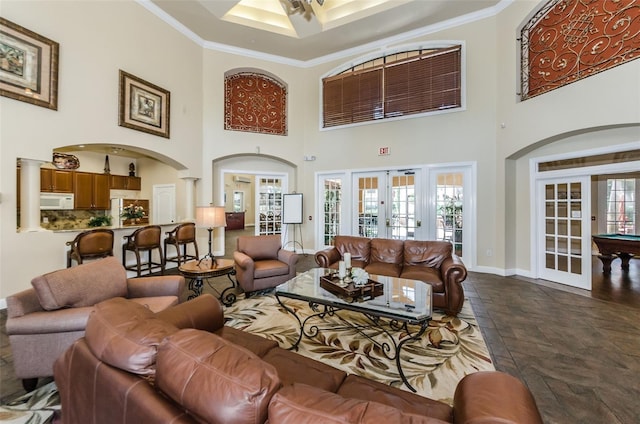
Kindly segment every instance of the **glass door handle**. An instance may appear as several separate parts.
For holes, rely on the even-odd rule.
[[[387,218],[386,221],[386,226],[389,227],[390,225],[390,219]]]
[[[416,227],[421,227],[421,220],[417,220],[416,223]]]

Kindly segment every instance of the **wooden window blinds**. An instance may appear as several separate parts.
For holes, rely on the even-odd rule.
[[[323,127],[330,127],[414,114],[457,107],[461,107],[461,45],[453,47],[424,51],[402,58],[398,55],[386,56],[383,61],[374,60],[368,63],[376,64],[366,69],[351,69],[340,74],[323,79]]]

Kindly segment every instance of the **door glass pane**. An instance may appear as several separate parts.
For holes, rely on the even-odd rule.
[[[444,173],[437,176],[436,194],[437,226],[437,239],[450,241],[453,245],[454,253],[459,256],[463,256],[463,173]]]
[[[636,211],[635,197],[636,185],[636,179],[607,179],[607,212],[606,216],[607,222],[607,233],[632,234],[636,234],[636,225],[635,221]]]
[[[415,217],[415,176],[413,172],[407,172],[402,175],[396,175],[392,177],[392,186],[391,217],[390,221],[391,233],[389,237],[395,239],[415,239],[416,220]]]
[[[282,191],[282,182],[280,178],[267,178],[263,177],[259,179],[258,194],[259,199],[258,210],[259,234],[281,234]]]
[[[562,183],[558,184],[545,184],[545,236],[544,240],[545,260],[545,265],[547,269],[578,274],[582,273],[582,232],[581,228],[582,222],[582,196],[580,183]],[[554,193],[558,196],[555,198],[549,197]]]
[[[379,195],[378,186],[378,177],[360,177],[358,180],[358,235],[371,238],[378,237]]]
[[[324,180],[322,197],[324,205],[323,208],[324,212],[323,233],[323,242],[325,246],[333,245],[334,237],[339,234],[340,227],[342,187],[342,180],[339,178],[330,178]]]

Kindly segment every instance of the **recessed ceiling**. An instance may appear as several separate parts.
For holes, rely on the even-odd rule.
[[[295,8],[290,0],[138,0],[139,3],[169,23],[205,46],[215,49],[238,50],[240,54],[270,56],[274,60],[293,61],[303,65],[306,61],[317,61],[363,47],[370,49],[393,42],[400,42],[427,32],[494,14],[514,0],[325,0],[321,6],[317,1],[298,0],[299,6]]]

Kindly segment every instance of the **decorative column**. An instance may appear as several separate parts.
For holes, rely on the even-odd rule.
[[[21,158],[20,161],[21,165],[20,174],[20,195],[21,199],[20,206],[20,232],[37,231],[47,231],[40,226],[40,167],[45,161]]]
[[[185,217],[182,221],[189,222],[195,222],[195,182],[199,178],[191,177],[184,177],[182,178],[185,182],[185,209],[184,211]]]

